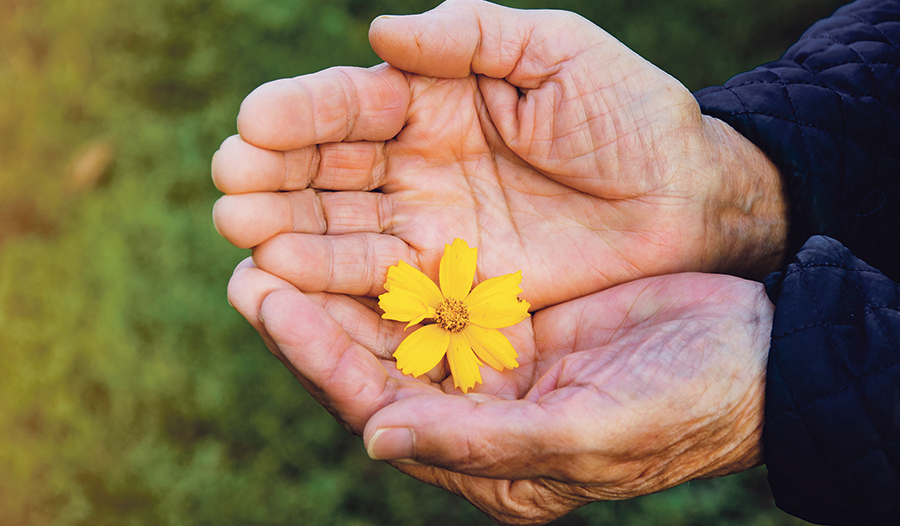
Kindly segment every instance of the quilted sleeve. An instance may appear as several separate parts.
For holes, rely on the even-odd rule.
[[[767,292],[776,305],[768,367],[763,443],[770,484],[778,506],[787,512],[812,522],[842,526],[900,524],[900,310],[900,286],[880,272],[853,256],[849,250],[830,237],[812,237],[783,272],[771,274],[766,283]]]
[[[791,210],[788,255],[795,254],[810,235],[823,234],[839,240],[858,256],[895,279],[900,277],[900,253],[893,242],[900,223],[900,0],[860,0],[839,9],[834,15],[815,24],[779,60],[734,77],[724,85],[701,90],[695,94],[703,112],[726,122],[761,148],[781,170]]]
[[[900,525],[900,292],[894,280],[900,279],[900,252],[896,236],[900,228],[900,0],[858,0],[812,26],[781,60],[731,78],[724,86],[708,88],[695,94],[704,113],[724,120],[766,152],[781,171],[790,205],[789,254],[796,254],[785,270],[767,278],[767,291],[776,306],[767,375],[764,453],[775,501],[783,510],[812,522],[842,526],[869,525]]]

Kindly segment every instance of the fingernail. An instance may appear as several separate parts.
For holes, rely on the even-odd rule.
[[[415,452],[414,436],[410,428],[383,428],[377,430],[371,438],[367,447],[367,452],[370,458],[377,460],[402,460],[413,459]]]
[[[236,267],[234,273],[240,270],[247,268],[252,268],[256,267],[251,257],[247,257],[239,263]]]
[[[396,16],[390,15],[380,15],[374,19],[375,21],[379,20],[383,20],[390,19],[394,18]]]

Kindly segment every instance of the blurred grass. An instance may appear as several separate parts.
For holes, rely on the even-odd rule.
[[[379,14],[419,12],[437,5],[435,1],[189,0],[128,1],[122,0],[0,0],[0,526],[173,524],[438,525],[489,523],[480,513],[460,499],[411,480],[366,457],[358,439],[348,436],[265,350],[255,333],[225,302],[225,285],[234,265],[246,254],[217,237],[209,215],[217,193],[209,181],[209,159],[221,141],[235,132],[234,121],[241,98],[262,82],[342,64],[367,66],[378,62],[365,40],[369,21]],[[722,82],[733,74],[778,57],[811,21],[831,13],[841,2],[826,0],[623,0],[542,2],[519,0],[509,6],[566,8],[583,14],[694,89]],[[763,525],[804,524],[774,509],[761,469],[722,479],[693,482],[657,495],[622,502],[593,504],[558,522],[565,525]]]

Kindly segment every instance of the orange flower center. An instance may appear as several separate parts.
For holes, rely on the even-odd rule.
[[[468,312],[462,301],[452,298],[447,298],[437,307],[435,319],[438,324],[444,329],[453,333],[457,333],[463,330],[468,324]]]

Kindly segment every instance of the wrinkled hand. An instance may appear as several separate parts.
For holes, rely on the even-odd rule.
[[[371,26],[370,43],[387,63],[369,69],[339,68],[262,85],[243,101],[238,121],[240,135],[226,139],[213,160],[213,180],[226,195],[215,205],[215,225],[224,236],[239,247],[253,248],[256,265],[284,278],[302,290],[372,296],[381,293],[387,267],[402,259],[434,276],[444,244],[459,236],[479,248],[479,278],[523,270],[525,297],[537,310],[643,276],[699,270],[760,277],[778,265],[784,245],[784,207],[776,170],[758,149],[722,122],[702,115],[694,98],[681,84],[584,19],[567,12],[514,10],[475,0],[452,0],[423,15],[378,18]]]
[[[462,495],[497,521],[506,524],[540,524],[591,501],[628,498],[665,489],[691,479],[730,474],[760,464],[765,369],[773,309],[759,283],[721,275],[683,274],[643,279],[539,311],[530,319],[504,331],[520,352],[520,368],[500,373],[484,367],[485,383],[466,396],[453,389],[452,381],[437,373],[416,379],[399,373],[389,355],[404,336],[403,324],[379,319],[378,314],[350,297],[320,293],[303,294],[290,284],[255,267],[249,259],[237,268],[229,287],[229,301],[258,330],[272,350],[316,398],[353,432],[362,435],[372,458],[396,460],[395,467],[419,479]]]
[[[367,69],[339,68],[261,86],[244,101],[238,121],[240,135],[226,139],[213,161],[213,178],[224,193],[213,213],[218,230],[234,244],[254,249],[253,261],[240,264],[229,285],[229,299],[304,386],[350,430],[363,436],[369,453],[418,478],[464,496],[499,522],[542,523],[593,500],[626,498],[665,489],[689,479],[727,474],[759,463],[763,382],[772,309],[758,284],[724,276],[685,274],[631,281],[646,276],[698,270],[761,276],[779,263],[785,237],[784,207],[776,170],[760,151],[720,121],[704,116],[686,88],[583,19],[569,13],[517,11],[474,0],[452,0],[423,15],[377,19],[372,25],[369,39],[386,64]],[[483,368],[483,384],[461,396],[441,367],[418,380],[400,374],[390,356],[405,335],[403,324],[381,320],[373,297],[382,292],[387,268],[402,259],[435,278],[443,245],[458,236],[479,248],[477,280],[522,269],[524,297],[537,310],[531,319],[504,331],[519,352],[519,368],[503,373]]]

